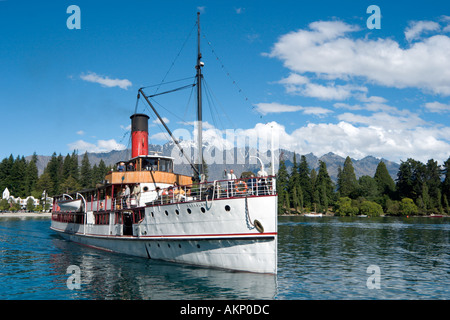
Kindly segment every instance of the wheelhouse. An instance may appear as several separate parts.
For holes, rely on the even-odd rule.
[[[185,185],[192,184],[192,177],[173,173],[173,166],[174,158],[155,154],[153,155],[140,155],[127,161],[121,161],[116,164],[117,170],[107,174],[105,178],[107,183],[116,184],[139,183],[156,183]]]

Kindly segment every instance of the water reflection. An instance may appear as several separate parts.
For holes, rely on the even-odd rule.
[[[65,240],[49,229],[50,220],[39,220],[1,219],[0,224],[0,274],[2,281],[0,288],[0,299],[127,299],[131,300],[156,299],[315,299],[450,299],[450,219],[410,218],[329,218],[279,217],[278,276],[224,271],[156,261],[105,252],[79,245]],[[68,290],[66,283],[69,276],[66,271],[70,265],[78,265],[81,271],[81,290]],[[368,275],[367,268],[371,265],[379,266],[381,272],[380,290],[367,288]]]
[[[276,296],[281,299],[288,299],[295,296],[300,299],[402,299],[417,298],[448,299],[450,295],[450,283],[449,242],[450,226],[447,219],[434,220],[427,218],[400,219],[392,218],[370,218],[372,219],[327,217],[320,219],[315,219],[300,217],[279,217],[279,261],[280,271],[277,285],[290,288],[289,293],[284,290]],[[368,278],[367,269],[371,265],[379,266],[381,273],[381,290],[368,290],[366,283]]]
[[[54,271],[64,274],[69,265],[78,265],[81,270],[81,290],[73,290],[73,299],[128,299],[132,300],[151,299],[273,299],[276,294],[276,276],[272,275],[225,271],[144,259],[100,251],[55,238],[54,243],[62,252],[53,258]]]

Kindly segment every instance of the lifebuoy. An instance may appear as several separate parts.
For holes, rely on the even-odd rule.
[[[236,185],[235,190],[236,188],[236,192],[240,193],[244,193],[247,192],[248,187],[247,186],[246,182],[244,181],[239,181]],[[241,190],[240,187],[243,183],[243,187]]]

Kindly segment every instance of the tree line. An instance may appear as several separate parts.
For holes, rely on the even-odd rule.
[[[68,154],[64,157],[60,154],[53,153],[51,158],[41,175],[38,175],[37,160],[37,156],[35,152],[28,162],[22,155],[15,158],[11,155],[0,162],[0,193],[7,187],[12,196],[24,198],[30,195],[40,200],[45,189],[48,195],[52,196],[64,193],[68,193],[83,189],[95,187],[95,184],[103,180],[106,174],[111,170],[111,166],[106,166],[102,159],[98,164],[91,165],[87,153],[85,153],[81,161],[81,166],[78,162],[78,154],[75,150],[72,154]]]
[[[431,159],[425,164],[411,158],[401,163],[395,181],[391,177],[384,162],[380,161],[373,177],[365,175],[357,179],[350,156],[346,158],[343,166],[338,169],[337,183],[333,182],[328,173],[325,161],[320,161],[318,170],[310,169],[305,156],[301,156],[299,164],[294,153],[292,170],[288,171],[284,160],[280,159],[280,164],[277,177],[278,209],[279,213],[327,212],[332,211],[335,215],[346,216],[364,215],[377,216],[384,214],[393,215],[411,215],[450,214],[449,202],[450,196],[450,156],[441,167],[435,160]]]
[[[327,212],[332,210],[336,215],[351,216],[360,214],[374,216],[383,214],[402,215],[450,214],[450,156],[441,167],[433,158],[424,164],[411,158],[401,163],[395,181],[391,177],[383,161],[379,162],[373,177],[365,175],[357,179],[350,156],[346,158],[343,167],[339,168],[336,184],[329,176],[325,162],[320,161],[318,170],[310,169],[305,156],[301,156],[299,163],[294,153],[293,166],[289,172],[284,162],[281,158],[277,178],[278,208],[279,213]],[[78,152],[74,152],[65,156],[53,154],[42,175],[38,176],[37,159],[35,152],[29,161],[22,156],[4,158],[0,163],[0,193],[7,187],[12,195],[23,198],[31,195],[39,200],[44,190],[51,196],[94,187],[96,183],[101,182],[111,169],[102,159],[98,165],[91,166],[87,153],[83,155],[80,166],[78,159]]]

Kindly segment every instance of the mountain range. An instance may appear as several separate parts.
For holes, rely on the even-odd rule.
[[[223,171],[233,169],[238,178],[242,172],[247,171],[257,172],[260,168],[259,164],[255,164],[255,160],[249,161],[249,149],[235,148],[234,155],[245,155],[245,164],[208,164],[208,172],[209,180],[223,179]],[[379,159],[373,156],[368,156],[360,160],[352,159],[354,169],[357,178],[366,175],[373,177],[380,161],[384,162],[391,177],[396,180],[399,164],[385,159]],[[319,157],[311,153],[304,155],[310,168],[318,170],[320,160],[326,163],[328,172],[333,182],[337,181],[338,168],[343,166],[345,158],[331,152]],[[118,151],[112,151],[105,153],[87,153],[91,166],[99,163],[102,159],[107,166],[129,159],[131,155],[130,149]],[[173,150],[175,146],[173,142],[169,142],[163,145],[159,145],[149,144],[149,151],[154,151],[166,156],[174,155]],[[280,149],[279,154],[284,161],[289,173],[293,165],[293,158],[294,152],[286,150]],[[37,167],[39,175],[42,174],[51,156],[38,155]],[[175,164],[175,171],[182,174],[191,175],[192,171],[191,167],[187,164]],[[270,175],[270,164],[265,162],[265,169]],[[84,154],[78,155],[78,162],[81,166],[81,161]],[[301,155],[296,153],[297,164],[299,163]],[[25,160],[29,161],[32,156],[28,156]]]

